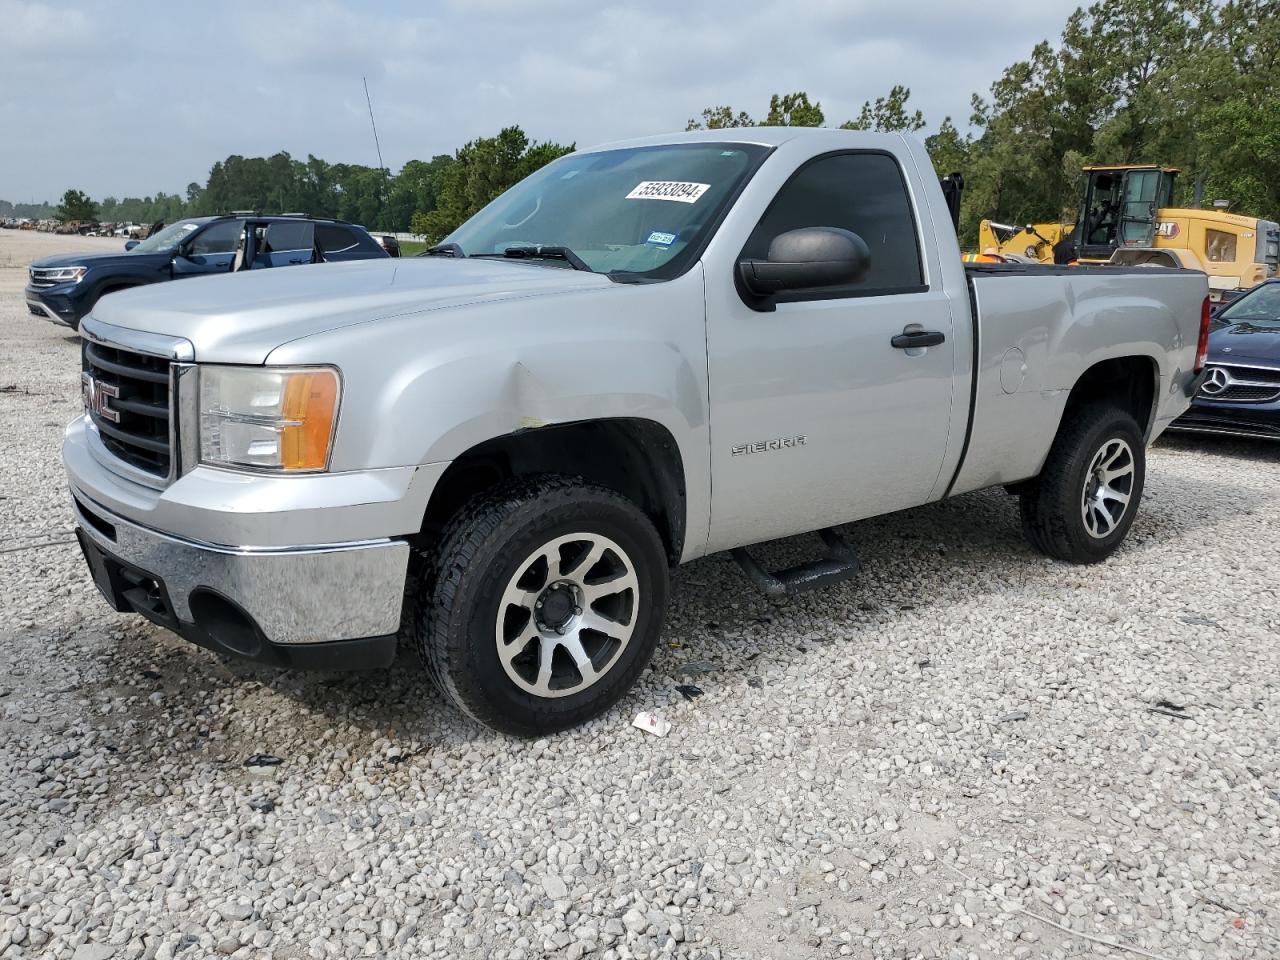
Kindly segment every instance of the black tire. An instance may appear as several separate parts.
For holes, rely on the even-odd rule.
[[[418,583],[412,630],[419,653],[432,679],[449,700],[479,722],[503,732],[530,738],[570,728],[604,712],[628,691],[652,657],[665,618],[669,572],[663,544],[651,521],[633,503],[613,491],[578,480],[546,476],[514,480],[478,497],[463,507],[447,526]],[[596,679],[579,691],[541,696],[520,687],[498,653],[499,612],[513,607],[503,603],[504,593],[544,546],[556,539],[580,534],[608,539],[622,551],[637,584],[626,618],[631,630],[628,640],[612,654],[601,646],[606,663]],[[564,686],[572,690],[574,673],[583,684],[587,675],[575,667]],[[529,646],[539,651],[546,640],[537,637]],[[554,579],[548,570],[545,589],[543,595]]]
[[[1141,430],[1131,414],[1109,405],[1092,405],[1079,409],[1061,426],[1039,477],[1020,492],[1020,510],[1024,534],[1033,547],[1052,558],[1074,563],[1097,563],[1112,554],[1124,539],[1136,515],[1145,481],[1145,447]],[[1098,459],[1120,450],[1116,469],[1124,467],[1122,444],[1133,466],[1128,476],[1115,479],[1115,489],[1129,498],[1123,505],[1109,498],[1101,508],[1086,508],[1086,491],[1090,491],[1089,503],[1097,502],[1094,493],[1100,489],[1099,476],[1094,471]]]

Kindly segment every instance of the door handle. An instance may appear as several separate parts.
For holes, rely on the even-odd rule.
[[[945,334],[939,331],[916,330],[899,334],[891,338],[891,346],[898,349],[921,348],[935,346],[941,344],[945,341]]]

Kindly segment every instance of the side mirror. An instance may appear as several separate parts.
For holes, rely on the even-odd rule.
[[[131,239],[126,242],[125,247],[125,251],[130,251],[139,245],[140,241],[135,239]]]
[[[852,285],[864,279],[870,267],[870,253],[867,244],[855,233],[840,228],[826,227],[806,227],[779,234],[770,244],[766,260],[743,259],[738,263],[741,283],[750,294],[763,299],[784,291]]]

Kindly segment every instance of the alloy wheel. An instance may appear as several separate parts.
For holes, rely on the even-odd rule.
[[[1083,521],[1088,534],[1095,539],[1104,539],[1115,530],[1129,508],[1135,474],[1135,458],[1128,442],[1118,437],[1106,441],[1094,456],[1087,472],[1081,503]]]
[[[519,565],[502,595],[497,614],[495,637],[499,659],[508,677],[525,692],[541,697],[556,698],[578,693],[598,682],[611,668],[632,638],[640,596],[634,564],[617,542],[597,533],[576,533],[555,538],[532,553]]]

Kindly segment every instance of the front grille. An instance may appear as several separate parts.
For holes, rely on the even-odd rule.
[[[1280,397],[1280,387],[1272,386],[1258,386],[1233,383],[1211,399],[1223,401],[1252,402],[1265,402]]]
[[[1224,369],[1235,381],[1248,382],[1269,385],[1274,385],[1280,390],[1280,369],[1231,365],[1217,365]]]
[[[105,447],[115,456],[136,468],[161,478],[167,478],[171,471],[171,438],[170,364],[167,360],[100,343],[85,341],[83,349],[83,368],[86,375],[86,403],[89,415]]]

